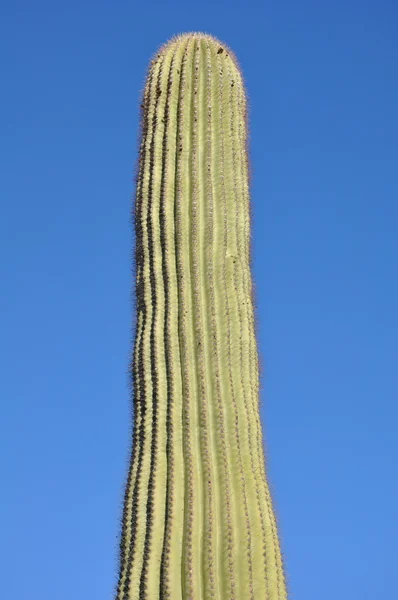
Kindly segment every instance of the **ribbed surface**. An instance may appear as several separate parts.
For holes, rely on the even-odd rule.
[[[250,207],[246,139],[246,98],[242,78],[231,50],[211,36],[195,33],[178,36],[162,47],[151,64],[143,97],[142,133],[135,207],[137,323],[132,369],[134,393],[134,430],[132,456],[125,493],[117,600],[230,600],[285,600],[287,596],[275,517],[266,477],[259,407],[259,375],[250,265]]]

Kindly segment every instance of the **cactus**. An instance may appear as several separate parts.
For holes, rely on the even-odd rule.
[[[131,368],[134,413],[131,457],[125,492],[116,600],[170,599],[175,600],[285,600],[288,596],[275,514],[266,475],[262,428],[259,413],[259,368],[251,274],[250,207],[247,138],[247,103],[244,84],[236,58],[227,46],[208,34],[190,33],[174,37],[158,51],[151,62],[143,94],[141,132],[133,221],[136,233],[136,329]]]

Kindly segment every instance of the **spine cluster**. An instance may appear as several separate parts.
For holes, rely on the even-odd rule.
[[[235,57],[225,45],[208,35],[194,33],[177,36],[160,49],[150,66],[143,95],[141,141],[134,213],[136,237],[136,331],[132,362],[134,409],[132,451],[125,493],[117,600],[286,600],[287,595],[276,521],[266,476],[262,431],[259,413],[259,372],[250,263],[250,211],[245,88]]]

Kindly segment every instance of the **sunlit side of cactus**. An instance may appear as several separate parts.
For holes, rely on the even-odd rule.
[[[194,33],[175,37],[160,49],[151,62],[143,95],[141,140],[134,215],[136,238],[136,331],[132,362],[134,408],[132,453],[124,500],[117,600],[169,599],[174,600],[287,600],[286,585],[276,521],[266,476],[262,430],[259,413],[259,370],[252,289],[250,235],[250,207],[247,144],[247,111],[245,89],[236,58],[225,45],[209,35]]]

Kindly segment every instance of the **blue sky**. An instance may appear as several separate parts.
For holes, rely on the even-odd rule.
[[[138,102],[149,58],[173,34],[195,30],[211,33],[234,48],[243,69],[250,101],[254,276],[256,280],[260,350],[264,367],[261,402],[269,469],[292,600],[316,600],[393,598],[396,589],[397,523],[398,259],[398,63],[397,6],[393,1],[209,2],[116,2],[23,0],[2,5],[0,30],[1,72],[1,265],[2,374],[0,380],[2,431],[0,445],[2,481],[0,558],[3,596],[26,600],[112,599],[117,573],[119,524],[129,449],[130,414],[127,370],[131,344],[132,232],[129,223],[138,132]]]

